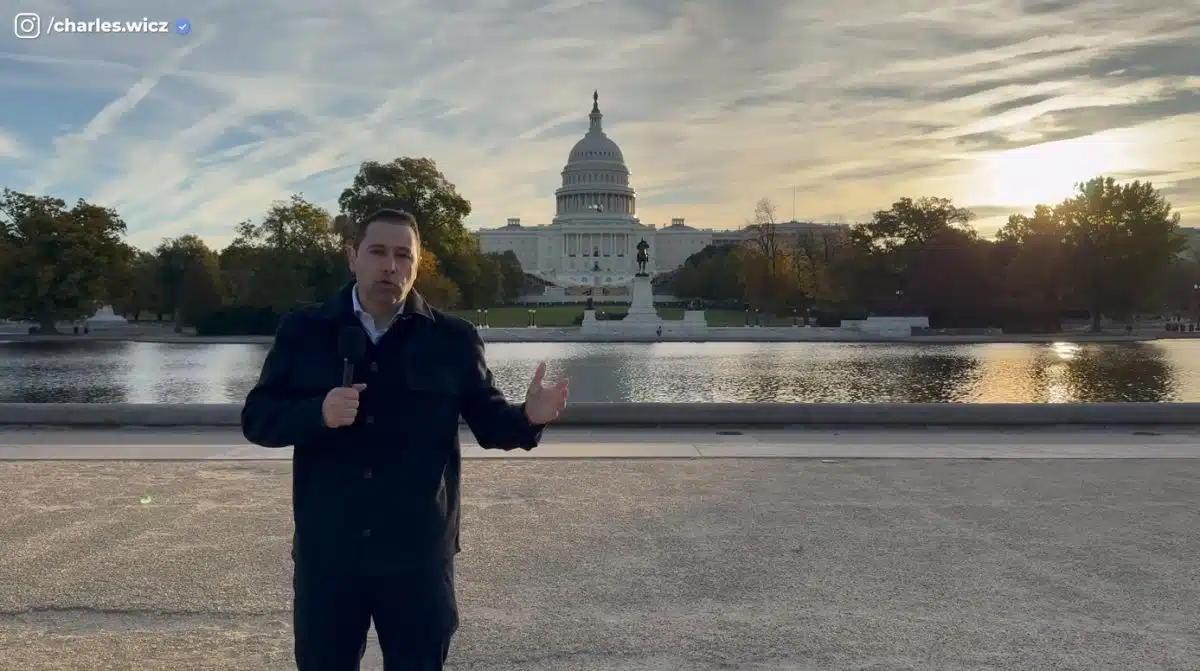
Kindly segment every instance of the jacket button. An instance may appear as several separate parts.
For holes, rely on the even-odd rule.
[[[374,476],[371,470],[366,470],[363,475],[364,479],[370,479]]]
[[[369,529],[364,529],[362,533],[363,538],[364,537],[370,537],[371,535],[371,530]]]
[[[376,362],[371,362],[369,368],[371,372],[378,372],[378,363]]]
[[[374,420],[373,416],[367,416],[365,420],[366,424],[374,424]]]

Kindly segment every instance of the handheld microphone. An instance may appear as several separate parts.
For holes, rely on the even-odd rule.
[[[360,326],[348,326],[341,331],[338,343],[338,354],[343,360],[342,387],[350,387],[353,383],[353,375],[354,367],[364,356],[366,347],[365,340],[365,334]]]

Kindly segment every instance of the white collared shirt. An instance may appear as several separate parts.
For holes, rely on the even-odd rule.
[[[384,334],[395,322],[399,316],[403,313],[404,305],[402,301],[398,303],[398,309],[391,319],[383,328],[379,328],[376,324],[374,318],[363,309],[357,291],[358,287],[357,282],[352,291],[352,303],[353,311],[359,319],[367,334],[373,343],[377,344]]]

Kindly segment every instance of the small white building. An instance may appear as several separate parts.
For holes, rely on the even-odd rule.
[[[691,256],[710,245],[735,244],[747,237],[743,229],[725,230],[698,229],[686,224],[683,218],[672,219],[670,225],[659,227],[642,223],[637,216],[636,195],[621,149],[603,130],[601,113],[598,106],[598,93],[594,93],[588,131],[574,146],[562,171],[562,186],[555,191],[556,215],[549,225],[524,226],[518,218],[510,218],[504,227],[475,231],[483,252],[514,252],[526,274],[561,290],[585,288],[604,289],[605,293],[624,294],[637,271],[637,246],[643,239],[649,245],[647,271],[651,276],[676,270]],[[804,224],[808,226],[835,228],[826,224]]]

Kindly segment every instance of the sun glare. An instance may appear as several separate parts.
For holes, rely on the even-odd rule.
[[[1144,159],[1145,143],[1133,129],[1121,129],[1080,138],[1051,142],[1015,149],[976,155],[967,186],[970,193],[969,202],[978,205],[1030,208],[1038,204],[1056,204],[1073,194],[1075,184],[1102,174],[1115,176],[1147,167]]]

